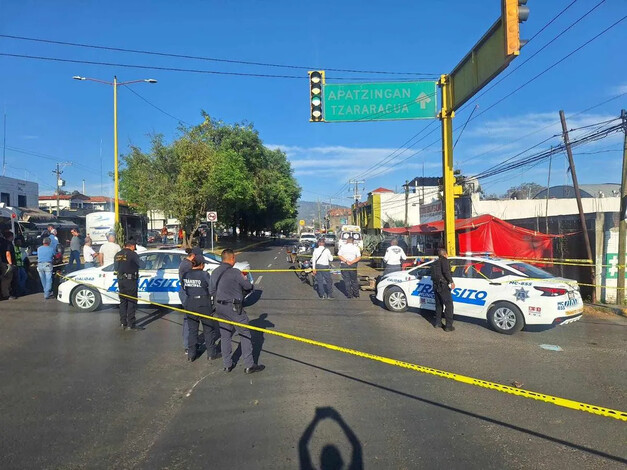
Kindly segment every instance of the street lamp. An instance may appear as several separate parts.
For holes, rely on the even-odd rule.
[[[113,86],[113,105],[114,143],[114,203],[115,223],[118,224],[120,220],[119,215],[119,180],[118,157],[118,143],[117,120],[117,86],[126,85],[143,82],[152,84],[157,83],[157,79],[143,79],[124,82],[118,82],[115,75],[112,83],[107,81],[92,78],[84,77],[76,75],[71,78],[81,81],[91,81],[108,85]]]

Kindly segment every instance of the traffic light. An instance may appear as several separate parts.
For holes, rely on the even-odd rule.
[[[323,87],[325,79],[325,75],[324,71],[309,71],[310,93],[310,109],[311,107],[310,118],[310,122],[320,122],[324,121],[322,99]]]
[[[527,41],[520,39],[520,29],[519,24],[527,20],[529,16],[529,8],[526,6],[527,0],[502,0],[502,21],[504,30],[505,42],[505,52],[507,56],[512,55],[519,55],[520,49]]]

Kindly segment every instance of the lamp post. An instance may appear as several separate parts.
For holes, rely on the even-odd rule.
[[[143,79],[124,82],[118,82],[116,76],[114,76],[113,82],[79,76],[73,76],[72,79],[83,81],[91,81],[112,86],[113,86],[113,116],[114,138],[114,203],[115,223],[119,224],[120,219],[119,214],[119,180],[118,157],[118,143],[117,120],[117,87],[131,84],[144,82],[147,83],[157,83],[157,80],[153,79]]]

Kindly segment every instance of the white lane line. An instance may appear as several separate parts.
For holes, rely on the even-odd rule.
[[[271,263],[267,266],[269,268],[273,265]]]
[[[275,257],[274,258],[275,261],[278,257],[279,256]]]
[[[256,279],[255,284],[258,285],[259,285],[262,279],[263,275],[261,275]]]

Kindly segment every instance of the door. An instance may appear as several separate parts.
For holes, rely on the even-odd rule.
[[[163,259],[163,254],[156,252],[139,254],[140,262],[139,279],[138,288],[140,301],[144,303],[151,301],[161,303],[167,303],[168,297],[164,290],[164,270],[162,269]]]
[[[163,253],[163,257],[161,261],[161,271],[164,280],[162,286],[165,299],[163,303],[170,304],[180,304],[179,292],[181,287],[178,273],[179,267],[186,254],[182,253]]]
[[[485,307],[488,296],[489,280],[482,273],[486,265],[491,264],[483,260],[452,259],[450,263],[455,287],[452,292],[452,296],[455,306],[454,314],[457,314],[477,318],[485,318]]]
[[[407,281],[412,283],[411,289],[409,291],[408,306],[435,311],[435,295],[431,278],[431,264],[427,264],[416,268],[408,272],[418,278],[414,281]]]

